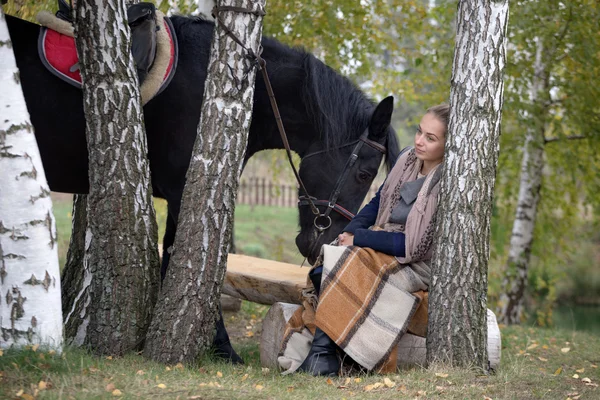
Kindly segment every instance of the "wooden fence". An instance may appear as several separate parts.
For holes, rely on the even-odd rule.
[[[265,178],[251,177],[242,179],[239,187],[237,200],[237,204],[273,206],[280,207],[296,207],[298,200],[298,184],[286,184],[274,183]],[[374,196],[378,189],[378,186],[372,186],[365,200],[368,201]]]

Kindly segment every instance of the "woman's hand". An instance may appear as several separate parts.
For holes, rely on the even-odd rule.
[[[344,232],[338,236],[338,241],[339,245],[344,246],[351,246],[353,245],[353,241],[354,235],[350,233],[346,232]]]

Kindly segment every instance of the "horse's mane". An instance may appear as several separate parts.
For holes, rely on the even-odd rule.
[[[323,140],[327,149],[334,149],[358,138],[363,132],[363,130],[350,129],[357,126],[367,128],[375,105],[355,84],[320,61],[307,51],[304,60],[304,69],[306,73],[302,95],[309,115],[313,116],[313,123],[317,130],[324,135]],[[394,130],[390,128],[387,140],[386,163],[389,171],[395,162],[399,152],[397,138]]]
[[[308,115],[312,115],[312,122],[316,130],[323,135],[322,140],[327,150],[336,148],[357,139],[369,125],[371,115],[375,107],[374,102],[367,97],[355,84],[326,65],[309,52],[301,48],[290,47],[268,37],[263,37],[271,46],[275,47],[283,64],[297,64],[298,72],[304,74],[302,91],[298,95],[302,97]],[[397,137],[393,129],[390,129],[387,141],[386,163],[389,171],[393,165],[399,153]],[[181,27],[190,24],[206,24],[211,26],[215,24],[200,17],[184,17],[172,22]],[[274,69],[269,69],[270,75],[278,72],[276,65]],[[363,128],[359,131],[351,128],[356,126]]]

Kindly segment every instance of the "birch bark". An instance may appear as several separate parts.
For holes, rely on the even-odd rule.
[[[62,319],[60,293],[60,278],[57,249],[55,222],[50,194],[22,90],[4,13],[0,6],[0,86],[2,93],[0,97],[0,327],[0,348],[33,344],[45,344],[60,351],[62,344]]]
[[[210,346],[214,333],[216,310],[225,273],[236,197],[248,135],[252,110],[256,69],[250,67],[245,51],[229,37],[218,23],[214,33],[198,132],[184,190],[175,241],[168,269],[146,342],[145,354],[154,360],[169,363],[192,362]],[[221,12],[223,23],[250,49],[258,55],[262,29],[262,18],[256,15],[231,12]],[[249,7],[254,10],[264,10],[264,1],[227,0],[219,2],[220,6]]]
[[[144,340],[157,294],[159,267],[156,220],[152,202],[146,140],[138,84],[130,49],[131,32],[127,23],[125,0],[78,0],[75,6],[75,33],[83,83],[84,107],[89,158],[90,191],[88,198],[88,225],[85,236],[84,277],[82,286],[71,309],[66,312],[78,326],[74,337],[70,337],[74,344],[90,346],[96,353],[120,355],[132,349],[140,348]]]
[[[548,96],[549,71],[546,64],[543,60],[544,45],[541,39],[537,37],[533,79],[530,92],[531,114],[526,116],[532,122],[524,125],[527,129],[523,150],[517,207],[511,235],[509,254],[506,266],[506,274],[502,283],[502,289],[499,301],[499,322],[506,324],[519,324],[523,317],[524,295],[527,284],[528,269],[530,262],[531,250],[533,242],[537,211],[540,197],[544,164],[545,128],[545,122],[548,110],[544,105]]]
[[[432,263],[432,282],[430,290],[429,325],[427,340],[427,360],[429,364],[444,363],[459,366],[472,366],[488,370],[487,337],[487,272],[489,256],[490,221],[499,146],[500,127],[504,85],[503,74],[506,58],[505,40],[508,17],[508,1],[474,0],[459,1],[457,16],[457,31],[450,98],[451,111],[447,136],[436,230],[434,238],[435,247]]]

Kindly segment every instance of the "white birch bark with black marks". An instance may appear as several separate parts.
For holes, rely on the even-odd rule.
[[[192,362],[210,346],[213,338],[219,296],[225,273],[236,197],[248,135],[252,110],[256,69],[250,67],[246,52],[226,34],[223,28],[217,23],[214,33],[198,132],[184,190],[177,231],[169,265],[146,342],[145,355],[155,360],[168,363]],[[224,11],[221,15],[225,25],[250,49],[257,55],[262,33],[262,16]],[[227,0],[218,3],[222,6],[250,7],[254,10],[264,9],[264,1]]]
[[[0,104],[0,330],[0,348],[18,347],[30,344],[42,344],[58,350],[62,348],[62,320],[60,290],[60,275],[57,248],[55,223],[49,189],[44,172],[41,159],[20,83],[20,79],[4,14],[0,8]]]
[[[549,110],[544,104],[549,97],[548,89],[549,85],[549,73],[547,65],[544,61],[544,45],[541,38],[536,38],[536,50],[533,79],[531,84],[530,97],[531,106],[528,115],[523,115],[527,121],[523,125],[527,128],[523,149],[517,206],[512,229],[509,252],[499,303],[499,322],[510,325],[520,323],[523,318],[525,292],[528,282],[528,270],[530,262],[537,213],[543,176],[545,136],[545,121]]]
[[[490,224],[492,211],[495,177],[497,165],[504,82],[503,75],[506,59],[505,41],[508,17],[508,0],[497,1],[485,0],[464,0],[459,2],[457,14],[457,29],[450,98],[451,111],[447,136],[434,241],[435,245],[432,263],[432,283],[430,288],[429,325],[427,337],[427,364],[441,363],[456,366],[472,366],[484,370],[488,369],[487,338],[487,272],[489,257]]]
[[[138,83],[130,50],[131,33],[127,23],[125,0],[78,0],[75,9],[75,33],[83,84],[83,91],[89,159],[88,225],[85,236],[84,276],[80,293],[68,314],[78,325],[75,336],[69,338],[74,344],[88,346],[100,354],[121,354],[141,347],[148,327],[158,290],[159,266],[156,219],[152,201],[146,138]]]

